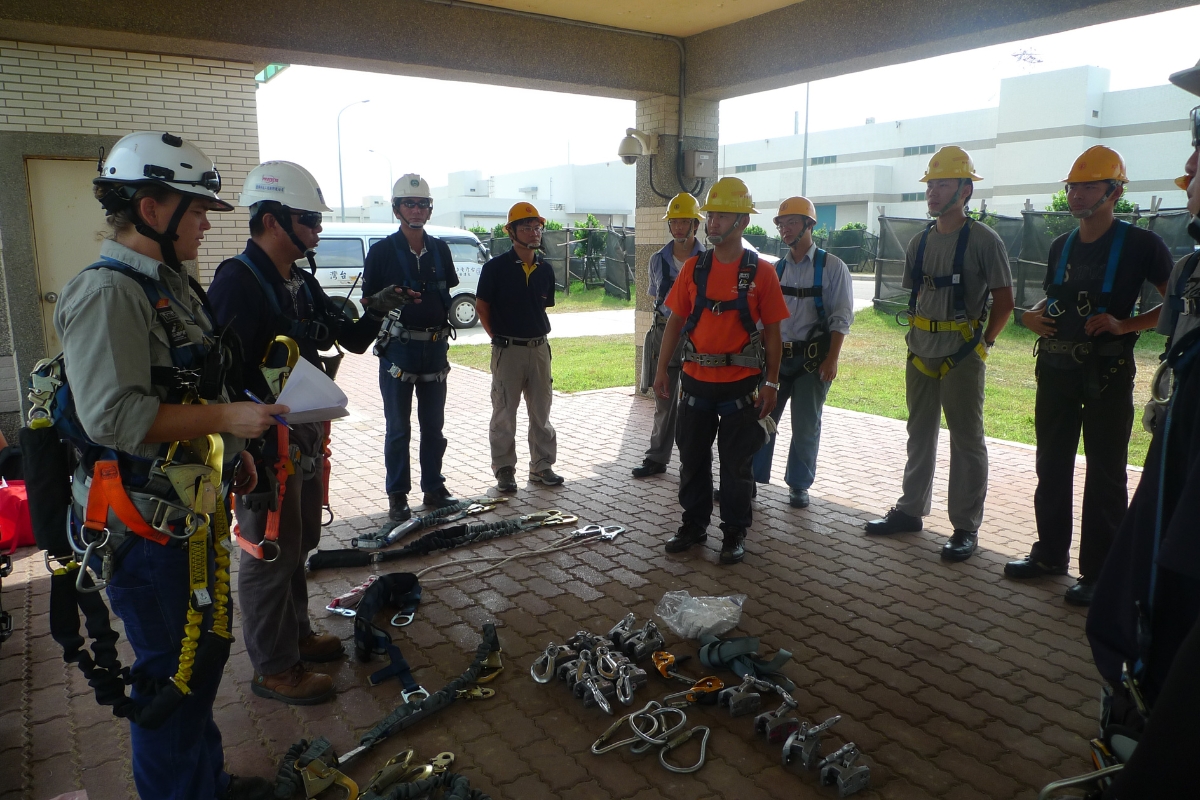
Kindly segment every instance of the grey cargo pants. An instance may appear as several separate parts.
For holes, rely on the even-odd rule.
[[[493,345],[491,360],[492,383],[491,396],[493,411],[489,431],[492,473],[506,467],[515,467],[517,462],[515,440],[518,405],[524,395],[529,424],[528,439],[531,472],[541,471],[555,464],[557,454],[556,433],[549,420],[553,391],[551,368],[551,350],[548,341],[534,347],[513,344],[507,347]]]
[[[939,380],[925,375],[909,362],[906,367],[906,395],[909,417],[907,425],[907,459],[903,480],[903,494],[895,506],[904,513],[920,517],[930,513],[941,417],[944,410],[950,437],[950,461],[947,499],[949,520],[956,530],[977,531],[981,523],[988,482],[988,454],[984,438],[983,411],[986,365],[978,355],[973,353]]]
[[[663,464],[670,464],[677,424],[679,387],[681,370],[682,336],[680,342],[668,363],[668,373],[670,396],[666,401],[655,394],[655,409],[650,446],[645,455],[648,459]],[[655,375],[658,365],[663,334],[665,330],[665,321],[656,313],[656,323],[651,329],[647,338],[643,357],[651,359],[649,366],[651,376]]]

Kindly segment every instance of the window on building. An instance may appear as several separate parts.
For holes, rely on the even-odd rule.
[[[830,155],[832,156],[812,157],[809,163],[813,166],[827,164],[832,164],[837,162],[837,155]]]
[[[917,146],[905,147],[903,153],[904,156],[931,154],[935,152],[935,145],[925,145],[921,146]]]
[[[755,172],[758,164],[748,164],[746,165],[737,165],[735,168],[735,173]]]
[[[925,199],[925,192],[911,192],[909,193],[902,193],[901,198],[902,202],[908,202],[921,201]]]

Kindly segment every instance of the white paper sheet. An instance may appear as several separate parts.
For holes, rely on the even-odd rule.
[[[301,357],[293,370],[277,402],[287,406],[292,410],[284,418],[290,423],[322,422],[349,415],[347,408],[348,399],[344,392],[321,370]]]

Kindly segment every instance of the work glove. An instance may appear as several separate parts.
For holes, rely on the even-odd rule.
[[[392,284],[374,294],[363,297],[363,305],[373,312],[382,316],[413,302],[415,298],[409,294],[410,290]]]
[[[279,484],[272,469],[259,469],[259,480],[254,492],[239,496],[239,501],[246,510],[255,513],[263,513],[278,510],[278,492]]]

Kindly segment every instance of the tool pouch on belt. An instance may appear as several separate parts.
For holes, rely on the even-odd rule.
[[[51,426],[37,428],[23,427],[18,434],[24,457],[25,480],[32,526],[37,547],[53,556],[67,557],[73,553],[67,535],[67,522],[71,504],[70,476],[73,472],[71,447],[59,438],[57,430]]]

